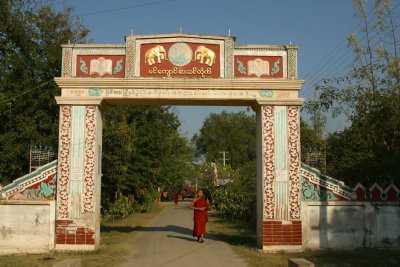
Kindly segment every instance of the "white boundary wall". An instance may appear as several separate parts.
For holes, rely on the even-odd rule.
[[[369,202],[323,201],[302,201],[302,215],[303,249],[335,248],[339,249],[356,248],[400,247],[400,202],[381,202],[373,203]]]
[[[10,201],[2,200],[0,203],[0,254],[29,253],[45,253],[54,248],[55,218],[55,201],[22,201],[24,200]]]

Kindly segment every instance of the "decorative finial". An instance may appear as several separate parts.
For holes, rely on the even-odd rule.
[[[292,45],[292,43],[293,42],[289,41],[289,45]]]
[[[180,30],[180,34],[184,33],[183,32],[183,27],[181,25]]]
[[[130,35],[133,36],[133,29],[131,27]]]
[[[68,40],[68,44],[70,44],[71,43],[69,38]]]
[[[228,29],[228,34],[229,38],[231,35],[231,31],[232,30]]]

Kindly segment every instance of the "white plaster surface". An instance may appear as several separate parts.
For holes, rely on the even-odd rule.
[[[338,248],[342,249],[349,248],[361,248],[365,247],[369,248],[380,247],[400,247],[400,230],[398,226],[400,225],[400,207],[398,203],[372,204],[368,202],[303,202],[303,208],[302,212],[303,220],[303,248],[319,249],[320,248]]]
[[[53,202],[48,204],[32,205],[25,204],[21,205],[15,204],[4,204],[0,205],[0,254],[21,253],[27,252],[32,253],[46,252],[53,248],[54,244],[54,220],[53,216],[54,212],[51,212],[51,207],[55,208]]]

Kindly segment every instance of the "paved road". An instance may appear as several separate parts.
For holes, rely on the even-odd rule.
[[[131,242],[132,255],[129,262],[121,266],[159,267],[221,267],[225,266],[236,267],[246,267],[244,261],[234,254],[230,247],[227,244],[217,240],[210,234],[206,235],[205,243],[199,243],[192,238],[193,211],[187,208],[191,202],[181,202],[176,206],[167,207],[158,217],[153,220],[139,233],[134,238]]]

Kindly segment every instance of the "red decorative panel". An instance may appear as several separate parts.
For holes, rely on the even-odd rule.
[[[57,181],[56,174],[49,175],[46,179],[41,181],[41,182],[28,187],[23,191],[19,193],[24,195],[26,199],[43,200],[54,200],[56,197],[56,193]]]
[[[267,246],[284,245],[302,245],[302,221],[292,221],[288,224],[283,224],[282,221],[263,221],[263,245]]]
[[[33,200],[56,200],[57,175],[56,177],[57,169],[57,161],[54,161],[40,167],[36,170],[30,173],[15,180],[10,184],[4,187],[3,188],[3,198],[11,200],[24,200],[28,199]],[[2,197],[0,195],[0,200]]]
[[[370,188],[371,198],[371,200],[374,201],[382,201],[382,200],[381,196],[383,191],[379,188],[374,186],[371,190]]]
[[[386,190],[386,201],[397,201],[399,200],[398,197],[399,192],[394,186],[390,186],[389,189]]]
[[[364,188],[360,187],[358,187],[355,191],[355,192],[357,195],[356,199],[354,200],[359,201],[365,201],[366,199],[366,192]]]
[[[215,44],[189,43],[180,42],[176,43],[141,44],[140,51],[140,77],[169,77],[192,78],[220,78],[220,46]]]
[[[281,56],[235,56],[234,61],[234,69],[235,77],[255,78],[283,78],[283,64]]]
[[[124,78],[125,74],[125,56],[119,55],[78,55],[76,62],[76,77],[109,77]]]

